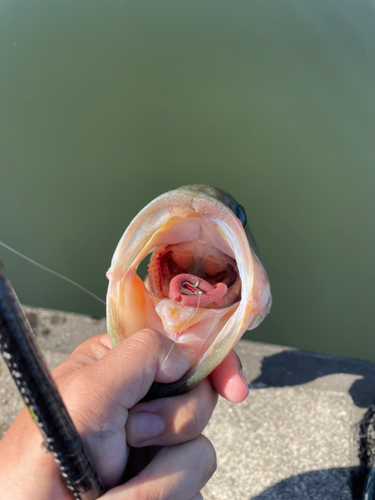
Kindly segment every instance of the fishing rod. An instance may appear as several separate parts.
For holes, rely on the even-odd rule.
[[[58,391],[50,371],[34,338],[33,332],[15,292],[0,260],[0,351],[19,391],[34,421],[42,433],[46,450],[51,453],[60,470],[62,477],[70,491],[77,500],[95,500],[103,494],[104,490],[97,473],[73,423]]]

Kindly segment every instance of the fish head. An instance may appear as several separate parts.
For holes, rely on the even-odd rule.
[[[246,330],[255,328],[270,311],[271,297],[269,281],[254,240],[247,226],[246,212],[231,195],[214,187],[197,184],[169,191],[153,200],[135,217],[126,230],[117,246],[107,275],[109,282],[107,297],[107,327],[113,345],[144,328],[155,329],[177,343],[191,346],[195,350],[198,361],[181,380],[179,392],[184,392],[208,375],[227,355]],[[138,265],[151,254],[145,281],[137,273]]]

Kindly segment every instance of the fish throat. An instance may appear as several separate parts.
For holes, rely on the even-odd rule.
[[[149,292],[160,299],[170,298],[175,302],[184,306],[210,308],[223,308],[231,305],[241,299],[241,282],[235,260],[222,252],[209,243],[202,241],[190,241],[172,245],[163,245],[155,249],[150,260],[146,282]]]

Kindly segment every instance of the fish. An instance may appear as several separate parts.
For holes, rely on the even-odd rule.
[[[188,391],[208,375],[221,363],[245,332],[258,326],[270,311],[272,300],[268,276],[260,257],[259,251],[248,225],[245,209],[231,195],[217,188],[201,184],[193,184],[166,192],[155,199],[139,212],[125,231],[116,248],[107,275],[109,281],[106,300],[108,333],[113,345],[145,328],[152,328],[172,340],[173,344],[186,345],[194,349],[197,361],[180,380],[168,384],[154,383],[146,399],[178,395]],[[145,280],[137,274],[140,263],[149,257],[148,271]]]

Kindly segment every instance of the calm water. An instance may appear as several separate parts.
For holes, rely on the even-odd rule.
[[[375,185],[375,3],[364,0],[227,1],[213,0],[182,2],[159,0],[91,1],[2,0],[0,6],[0,239],[36,260],[72,278],[104,298],[106,291],[105,274],[118,239],[134,215],[155,196],[179,185],[199,182],[216,185],[232,193],[245,207],[271,279],[274,301],[272,314],[249,338],[312,350],[375,360],[374,221]],[[71,286],[35,268],[0,247],[0,255],[22,303],[104,316],[104,307]]]

